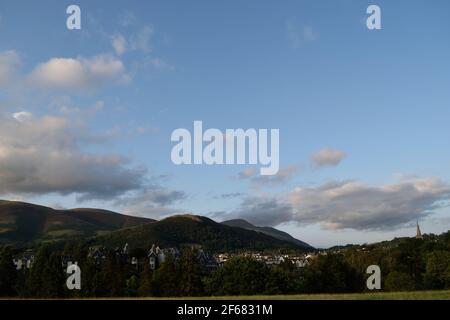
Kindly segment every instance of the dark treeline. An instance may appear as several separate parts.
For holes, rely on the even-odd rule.
[[[383,289],[389,291],[431,290],[450,289],[450,232],[438,235],[425,235],[423,239],[409,238],[403,238],[372,245],[350,247],[340,251],[344,253],[345,261],[359,272],[363,272],[368,265],[376,265],[380,266],[382,274]]]
[[[382,289],[388,291],[450,289],[450,232],[439,236],[426,236],[422,239],[401,239],[370,246],[354,246],[330,250],[326,254],[316,256],[305,268],[298,268],[288,260],[278,265],[270,266],[247,257],[233,257],[222,266],[210,271],[204,269],[199,261],[196,250],[191,248],[181,249],[181,255],[176,259],[169,255],[156,270],[151,270],[148,263],[142,263],[139,268],[125,261],[114,251],[109,251],[103,263],[99,264],[88,256],[88,247],[82,243],[69,243],[64,250],[52,250],[45,246],[40,248],[30,269],[16,270],[13,261],[13,251],[7,247],[0,248],[0,295],[11,297],[44,297],[48,298],[65,297],[149,297],[228,295],[265,295],[308,293],[345,293],[366,291],[366,268],[370,265],[375,264],[380,266],[382,273]],[[70,254],[81,268],[81,290],[69,291],[66,287],[66,275],[64,271],[62,257]],[[135,249],[131,255],[145,257],[145,250]]]

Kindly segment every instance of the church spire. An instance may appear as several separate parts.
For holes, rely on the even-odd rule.
[[[417,226],[416,235],[416,239],[423,239],[423,237],[419,226],[418,219],[417,221]]]

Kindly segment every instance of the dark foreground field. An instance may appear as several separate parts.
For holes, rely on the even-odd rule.
[[[206,300],[450,300],[450,290],[444,291],[425,291],[403,292],[388,292],[372,293],[350,294],[313,294],[309,295],[307,294],[297,295],[279,295],[267,296],[263,295],[257,296],[236,296],[210,297],[200,298]],[[199,298],[181,298],[175,300],[180,300],[199,299]]]
[[[347,294],[312,294],[290,295],[268,295],[246,296],[228,296],[206,297],[193,297],[171,298],[156,298],[152,297],[146,298],[140,298],[138,299],[151,300],[235,300],[233,301],[240,300],[450,300],[450,290],[446,290],[444,291],[425,291],[403,292],[387,292],[369,293]],[[133,300],[130,298],[124,298],[124,300]],[[122,300],[119,297],[118,300]]]
[[[242,300],[450,300],[450,290],[443,291],[425,291],[403,292],[387,292],[369,293],[347,294],[312,294],[290,295],[268,295],[246,296],[231,296],[209,297],[193,297],[171,298],[155,298],[151,297],[147,298],[138,298],[138,300],[235,300],[233,301]],[[134,300],[133,298],[96,298],[91,300]],[[22,300],[15,298],[0,298],[0,300]],[[90,300],[92,299],[82,299],[85,300]]]

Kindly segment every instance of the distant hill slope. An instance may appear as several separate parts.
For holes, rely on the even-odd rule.
[[[26,203],[0,200],[0,244],[22,244],[36,241],[59,240],[73,239],[79,237],[90,237],[122,228],[130,227],[147,223],[154,221],[154,220],[123,215],[110,211],[94,209],[57,210],[47,207]]]
[[[31,245],[49,241],[62,241],[76,239],[87,239],[93,243],[112,247],[123,246],[126,242],[132,247],[148,247],[155,244],[165,247],[189,245],[196,245],[214,251],[253,250],[268,250],[289,249],[305,251],[311,249],[309,245],[293,238],[288,234],[272,228],[262,228],[253,226],[248,223],[239,222],[218,223],[205,217],[190,215],[173,216],[160,221],[149,219],[129,216],[105,210],[87,208],[66,210],[57,210],[47,207],[21,202],[0,200],[0,244],[9,244],[17,246]]]
[[[269,235],[263,233],[218,223],[208,218],[199,216],[189,215],[183,215],[181,216],[176,216],[152,223],[123,230],[119,230],[97,238],[98,244],[104,245],[110,247],[123,246],[126,242],[132,247],[148,247],[155,244],[165,247],[189,245],[199,245],[208,250],[216,252],[221,251],[244,250],[258,250],[289,249],[304,250],[305,246],[288,241],[277,239]]]
[[[289,234],[271,227],[261,227],[255,226],[245,220],[241,219],[232,219],[234,220],[229,220],[222,222],[222,224],[233,227],[237,227],[242,228],[247,230],[251,230],[265,234],[277,239],[285,241],[290,242],[301,247],[310,248],[314,248],[308,244],[293,237]]]

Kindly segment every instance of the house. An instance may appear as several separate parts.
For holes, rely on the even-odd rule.
[[[129,264],[130,262],[129,251],[129,247],[127,242],[121,250],[119,247],[116,247],[114,251],[116,256],[117,256],[120,261],[125,264]]]
[[[218,261],[219,265],[222,265],[223,264],[228,260],[229,256],[228,254],[224,253],[218,255],[216,260]]]
[[[306,267],[309,263],[308,259],[304,258],[306,259],[297,259],[295,260],[295,264],[297,268],[302,268]]]
[[[148,252],[147,256],[150,267],[150,269],[155,270],[165,261],[168,256],[170,256],[174,258],[174,260],[178,260],[180,256],[180,251],[176,248],[172,248],[160,249],[160,247],[153,244],[151,248]]]
[[[89,248],[88,258],[89,258],[93,259],[95,264],[98,265],[102,264],[106,259],[105,250],[104,248]]]
[[[212,254],[211,256],[209,253],[208,253],[200,249],[198,252],[197,257],[198,260],[201,267],[206,271],[212,271],[217,268],[219,264]]]
[[[21,270],[30,269],[33,263],[35,258],[34,255],[25,255],[23,256],[17,257],[13,259],[13,262],[16,268],[16,270]]]
[[[181,255],[180,251],[176,248],[172,247],[173,248],[167,248],[162,250],[165,256],[171,255],[175,260],[178,260],[179,259]]]
[[[151,270],[155,270],[165,261],[166,257],[166,253],[157,246],[154,245],[156,244],[153,244],[147,255],[147,256]]]

